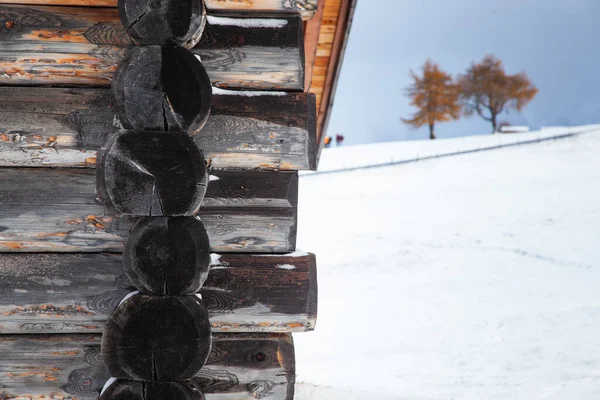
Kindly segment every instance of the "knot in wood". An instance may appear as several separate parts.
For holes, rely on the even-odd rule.
[[[126,215],[141,216],[192,216],[197,213],[206,192],[208,181],[207,169],[203,155],[189,135],[181,132],[148,132],[124,131],[113,134],[99,152],[96,173],[96,187],[98,196],[105,206]]]
[[[206,10],[203,0],[119,0],[118,5],[120,20],[135,43],[141,45],[173,45],[191,48],[195,46],[201,38],[206,22]]]
[[[171,382],[191,379],[205,364],[211,348],[211,327],[206,308],[201,300],[196,296],[157,296],[135,295],[118,306],[107,322],[102,338],[102,356],[109,372],[114,378],[148,381],[166,381]]]
[[[177,47],[146,46],[133,48],[116,71],[112,84],[115,110],[123,126],[128,129],[156,131],[183,131],[192,134],[199,132],[204,125],[209,115],[212,101],[212,87],[208,76],[200,61],[188,50]]]
[[[190,381],[180,382],[143,382],[118,379],[109,385],[101,394],[99,400],[163,400],[167,399],[172,400],[204,400],[205,398],[201,388],[197,385]]]
[[[124,252],[124,269],[128,277],[139,291],[146,294],[163,295],[191,295],[198,292],[207,278],[210,265],[210,250],[209,239],[203,224],[199,219],[192,217],[178,217],[174,218],[160,217],[158,218],[143,218],[133,227],[128,238]]]

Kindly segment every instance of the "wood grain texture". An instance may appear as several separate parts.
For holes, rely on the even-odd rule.
[[[212,98],[211,82],[201,62],[188,50],[175,46],[139,46],[130,50],[127,56],[119,65],[112,82],[112,90],[115,109],[122,125],[128,129],[148,131],[179,131],[194,134],[202,129],[210,113]]]
[[[117,215],[106,209],[96,198],[95,171],[86,169],[3,168],[0,183],[0,202],[2,209],[0,216],[0,252],[96,252],[100,251],[121,252],[128,233],[136,219]],[[297,208],[297,172],[249,172],[213,171],[206,195],[200,211],[201,218],[209,235],[212,252],[254,252],[281,253],[295,250]]]
[[[334,100],[338,78],[341,68],[346,45],[348,40],[352,20],[357,0],[327,0],[322,7],[322,22],[319,31],[316,54],[311,72],[311,81],[310,92],[316,94],[318,115],[317,128],[317,141],[319,145],[319,155],[323,145]],[[330,132],[330,135],[344,132]]]
[[[325,1],[321,1],[318,3],[318,7],[312,18],[305,24],[304,31],[305,61],[306,68],[305,71],[305,91],[309,91],[311,87],[313,74],[318,46],[318,41],[322,24]]]
[[[132,282],[137,290],[144,294],[159,295],[190,295],[198,292],[208,277],[211,260],[209,239],[203,224],[199,219],[192,217],[171,218],[161,217],[142,218],[131,230],[123,254],[123,268],[126,275]]]
[[[111,133],[121,128],[111,102],[111,92],[107,89],[84,89],[9,87],[0,87],[0,166],[55,167],[95,167],[97,150]],[[268,169],[293,170],[316,169],[316,111],[314,94],[292,93],[281,95],[242,96],[216,93],[213,97],[211,115],[201,132],[193,136],[195,143],[201,148],[211,168]]]
[[[109,376],[103,364],[100,349],[100,335],[78,334],[63,335],[0,335],[0,399],[69,399],[88,400],[97,399],[99,393]],[[214,334],[212,350],[206,365],[192,380],[205,390],[207,400],[252,400],[256,399],[271,400],[293,400],[294,390],[295,357],[291,335],[281,334]]]
[[[5,21],[0,26],[0,85],[39,85],[44,84],[78,86],[109,86],[117,67],[133,44],[121,23],[116,9],[111,8],[0,5],[0,21]],[[199,44],[191,50],[200,57],[214,86],[224,88],[270,90],[302,90],[304,81],[304,57],[302,29],[302,20],[298,17],[272,18],[268,28],[258,19],[212,17],[207,24]]]
[[[107,321],[102,335],[101,348],[102,357],[111,377],[141,381],[153,381],[174,382],[192,379],[204,365],[209,355],[212,343],[211,327],[204,302],[197,295],[183,296],[155,296],[138,294],[128,298],[118,305]]]
[[[270,14],[274,13],[299,14],[302,18],[306,20],[311,18],[317,9],[317,0],[205,0],[206,6],[211,13],[231,14],[234,15],[241,13],[256,14]],[[117,0],[0,0],[0,4],[25,4],[75,6],[108,7],[117,7]]]
[[[96,175],[96,191],[98,198],[106,208],[124,215],[137,216],[192,216],[197,214],[206,193],[208,182],[208,172],[203,154],[187,133],[172,131],[165,132],[155,131],[120,131],[109,138],[99,152]]]
[[[0,259],[0,334],[29,333],[94,333],[101,332],[109,316],[123,298],[135,288],[123,271],[121,255],[115,254],[3,254]],[[315,256],[311,254],[270,256],[266,255],[224,254],[212,265],[208,278],[200,292],[207,307],[213,332],[300,332],[314,329],[317,312],[317,280]]]
[[[99,400],[163,400],[167,399],[172,400],[205,400],[202,389],[191,381],[179,382],[148,382],[121,380],[118,380],[108,385],[107,389],[102,391]]]
[[[141,45],[159,45],[163,46],[174,45],[190,48],[196,45],[202,34],[206,21],[206,9],[203,0],[164,0],[160,1],[150,0],[120,0],[118,4],[119,14],[123,25],[136,44]]]

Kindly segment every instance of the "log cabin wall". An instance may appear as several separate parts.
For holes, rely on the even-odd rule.
[[[137,219],[107,208],[97,199],[95,175],[99,166],[98,151],[111,135],[125,131],[110,88],[115,72],[134,44],[120,22],[115,0],[0,0],[0,254],[0,398],[27,399],[96,398],[110,377],[100,352],[101,333],[121,300],[136,287],[123,270],[123,249]],[[210,178],[199,214],[210,239],[211,269],[200,292],[207,310],[214,341],[206,365],[190,381],[211,399],[292,399],[294,391],[294,350],[291,332],[309,331],[315,328],[317,303],[316,256],[296,250],[298,170],[316,170],[318,144],[315,94],[304,92],[305,53],[303,25],[317,10],[316,0],[297,1],[263,0],[250,2],[206,0],[207,22],[202,38],[191,50],[206,68],[213,90],[212,110],[202,129],[190,134],[194,144],[203,151]]]

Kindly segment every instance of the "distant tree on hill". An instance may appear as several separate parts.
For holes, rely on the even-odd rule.
[[[489,54],[479,63],[473,63],[466,73],[459,78],[459,82],[461,93],[461,99],[467,115],[475,113],[492,124],[493,132],[498,131],[497,117],[503,111],[512,108],[520,111],[537,95],[538,90],[530,81],[524,72],[513,75],[506,74],[502,61]]]
[[[460,96],[458,86],[454,82],[451,75],[441,70],[437,64],[428,60],[422,68],[422,77],[410,70],[410,74],[414,82],[406,90],[406,95],[411,98],[410,104],[419,110],[410,118],[406,119],[402,118],[403,122],[416,128],[426,125],[429,127],[430,139],[435,139],[435,123],[459,119],[461,113]]]

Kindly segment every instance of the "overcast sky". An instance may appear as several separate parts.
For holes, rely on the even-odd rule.
[[[409,69],[418,71],[427,58],[439,63],[442,68],[453,74],[462,73],[473,61],[477,61],[487,54],[493,54],[503,60],[508,73],[525,71],[541,92],[521,114],[513,111],[499,119],[516,124],[527,124],[534,128],[551,125],[573,125],[600,122],[600,0],[505,0],[501,1],[473,0],[359,0],[340,77],[328,131],[330,136],[340,133],[345,136],[345,144],[353,144],[427,138],[427,128],[414,129],[400,123],[400,117],[408,117],[413,111],[402,89],[410,84]],[[439,124],[435,130],[439,138],[490,133],[490,124],[475,116],[458,121]]]

